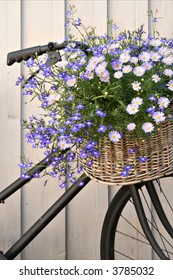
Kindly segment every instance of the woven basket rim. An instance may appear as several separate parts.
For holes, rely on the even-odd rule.
[[[102,153],[99,159],[95,158],[91,156],[89,160],[93,160],[93,164],[91,168],[87,168],[87,161],[84,159],[79,159],[83,167],[85,174],[92,179],[98,182],[108,185],[128,185],[151,180],[154,180],[165,176],[173,170],[173,121],[166,121],[161,124],[161,128],[159,132],[153,135],[146,141],[142,141],[138,139],[132,137],[130,138],[126,137],[122,138],[119,142],[113,143],[109,140],[108,142],[106,138],[101,140],[100,144],[104,144],[103,147]],[[121,176],[121,167],[127,164],[133,164],[132,172],[126,177]],[[137,146],[139,149],[135,155],[128,154],[128,150],[132,144]],[[139,158],[140,154],[146,154],[148,158],[147,162],[139,163]],[[122,166],[118,163],[118,160],[122,160]]]
[[[95,178],[89,174],[84,170],[84,172],[88,177],[96,182],[100,183],[104,185],[105,185],[105,184],[109,186],[109,185],[112,186],[121,186],[126,185],[124,186],[133,185],[139,183],[151,181],[158,179],[159,179],[170,176],[172,175],[173,177],[173,166],[171,166],[170,170],[167,172],[160,174],[156,176],[151,177],[149,176],[144,179],[135,180],[129,181],[126,182],[126,181],[119,183],[112,182],[106,181],[103,182],[103,181],[96,178]]]

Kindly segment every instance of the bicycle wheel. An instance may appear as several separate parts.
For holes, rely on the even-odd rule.
[[[142,219],[147,224],[148,232],[144,230],[139,221],[139,214],[137,214],[136,203],[134,205],[134,198],[131,190],[131,186],[122,186],[113,199],[107,211],[103,225],[101,237],[101,259],[113,260],[114,259],[120,260],[125,259],[173,259],[173,229],[171,223],[173,226],[173,200],[171,203],[170,198],[173,198],[170,194],[172,192],[170,184],[166,179],[162,179],[162,187],[158,180],[154,182],[151,181],[144,184],[135,185],[135,189],[138,195],[137,202],[140,200],[141,204],[139,208],[143,207],[145,215]]]

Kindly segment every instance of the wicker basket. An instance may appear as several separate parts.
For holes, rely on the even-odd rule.
[[[79,160],[83,167],[86,174],[91,178],[102,183],[110,185],[123,185],[134,184],[143,181],[147,181],[151,179],[155,179],[163,176],[169,173],[173,168],[173,121],[168,121],[161,124],[159,132],[156,134],[154,134],[145,141],[139,140],[135,137],[130,134],[125,135],[119,142],[115,143],[110,142],[108,139],[101,140],[99,144],[102,148],[101,156],[97,158],[90,156],[89,160],[93,160],[93,164],[91,167],[87,167],[88,159],[79,159]],[[133,167],[128,177],[123,177],[121,174],[124,165],[128,164],[132,165]],[[138,158],[145,155],[148,159],[146,162],[140,162]],[[131,148],[135,149],[136,153],[128,153]]]

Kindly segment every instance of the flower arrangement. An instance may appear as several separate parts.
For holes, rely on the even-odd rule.
[[[106,138],[112,143],[118,143],[127,133],[143,141],[156,134],[164,121],[172,119],[171,104],[173,93],[173,40],[154,36],[146,36],[142,25],[138,30],[121,32],[117,34],[117,27],[112,20],[108,20],[109,32],[100,37],[96,33],[95,28],[91,27],[87,28],[83,26],[81,19],[75,19],[75,7],[71,5],[68,15],[66,26],[72,26],[76,28],[81,36],[81,40],[77,44],[73,35],[69,34],[66,42],[66,46],[61,55],[63,61],[50,65],[45,64],[48,56],[28,60],[26,64],[29,69],[30,79],[19,76],[17,84],[22,83],[23,94],[38,99],[43,110],[42,116],[32,116],[27,120],[22,121],[23,128],[27,129],[26,138],[33,148],[39,148],[44,149],[44,155],[50,155],[53,151],[54,155],[49,168],[46,172],[53,177],[57,177],[61,182],[60,187],[66,187],[66,177],[72,183],[76,181],[75,170],[79,173],[84,169],[80,160],[85,160],[87,167],[92,169],[93,162],[92,158],[100,158],[103,147],[98,144],[100,140]],[[135,167],[132,161],[121,167],[120,160],[116,158],[115,167],[118,161],[121,168],[119,172],[122,177],[128,177]],[[31,162],[27,163],[23,161],[19,164],[24,170],[22,177],[27,177],[27,169],[31,167]],[[148,159],[146,154],[142,154],[138,159],[140,164],[144,164]],[[136,153],[132,145],[128,153]],[[154,25],[157,21],[157,17],[152,17]],[[66,153],[61,154],[61,151],[68,149]],[[39,177],[40,173],[34,176]]]

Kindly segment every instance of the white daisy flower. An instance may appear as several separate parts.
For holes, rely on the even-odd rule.
[[[159,61],[161,57],[161,55],[157,52],[155,52],[151,51],[150,54],[151,60],[157,62],[155,61]]]
[[[168,98],[164,97],[160,97],[158,100],[158,103],[161,108],[167,108],[169,106],[170,100]]]
[[[89,72],[93,71],[95,69],[96,65],[95,63],[89,62],[87,66],[86,65],[86,70]]]
[[[144,62],[148,62],[150,59],[150,54],[147,52],[142,52],[139,56],[139,60],[143,61]]]
[[[141,83],[140,82],[134,81],[132,84],[132,86],[133,90],[138,91],[141,89],[141,85],[140,87]]]
[[[103,55],[101,55],[97,57],[98,63],[101,63],[105,61],[105,56]]]
[[[164,63],[167,65],[172,65],[173,61],[173,56],[171,55],[168,56],[163,58],[162,61]]]
[[[131,63],[136,64],[138,63],[138,58],[136,57],[131,57],[130,60]]]
[[[124,52],[120,55],[119,61],[120,59],[120,62],[125,63],[129,61],[130,59],[130,57],[129,52],[126,51]]]
[[[121,71],[117,71],[114,73],[114,77],[118,79],[119,79],[123,76],[123,72]]]
[[[162,56],[168,56],[171,52],[169,48],[167,47],[162,46],[162,47],[159,48],[158,51]]]
[[[140,105],[143,103],[143,99],[139,97],[136,97],[132,99],[131,104],[139,106]]]
[[[165,116],[163,112],[157,111],[155,111],[152,116],[152,117],[156,122],[157,123],[161,122],[165,120]]]
[[[113,142],[117,142],[122,138],[121,134],[117,131],[111,131],[108,136],[109,136],[109,139]]]
[[[155,47],[159,47],[162,43],[160,39],[154,39],[150,40],[149,44],[150,42],[150,46],[151,45]]]
[[[145,68],[142,66],[136,66],[134,69],[133,73],[137,76],[143,76],[145,72]]]
[[[156,83],[160,81],[162,79],[156,74],[152,76],[152,81],[154,81]]]
[[[133,131],[136,127],[136,124],[134,123],[129,123],[127,126],[127,130],[129,131]]]
[[[50,94],[46,99],[46,100],[48,103],[50,105],[57,101],[57,95],[53,94]]]
[[[117,61],[114,61],[111,63],[112,67],[115,71],[117,70],[121,70],[122,66],[122,64],[119,60],[115,60]]]
[[[122,70],[123,73],[130,73],[132,70],[132,66],[128,65],[127,65],[123,67]]]
[[[173,71],[170,69],[165,69],[163,72],[164,75],[170,77],[173,75]]]
[[[132,115],[136,114],[139,110],[139,106],[138,106],[134,104],[131,104],[127,105],[126,109],[127,113],[130,113],[128,114]]]
[[[170,80],[167,85],[169,90],[173,91],[173,80]]]
[[[63,139],[59,141],[58,144],[57,144],[60,149],[60,150],[64,150],[70,147],[72,145],[68,143],[67,142],[65,139]]]
[[[142,127],[143,131],[146,133],[152,132],[154,129],[154,125],[152,123],[148,122],[147,122],[143,124]]]
[[[142,65],[145,69],[145,70],[149,71],[153,66],[151,62],[143,62]]]
[[[75,85],[77,80],[76,81],[76,77],[72,76],[70,76],[69,78],[68,76],[66,83],[69,87],[73,87]]]
[[[96,56],[94,56],[90,58],[88,64],[90,64],[90,63],[95,65],[95,67],[98,63],[98,57]]]
[[[89,71],[86,71],[85,73],[85,77],[89,79],[89,80],[93,79],[94,76],[93,72]]]

